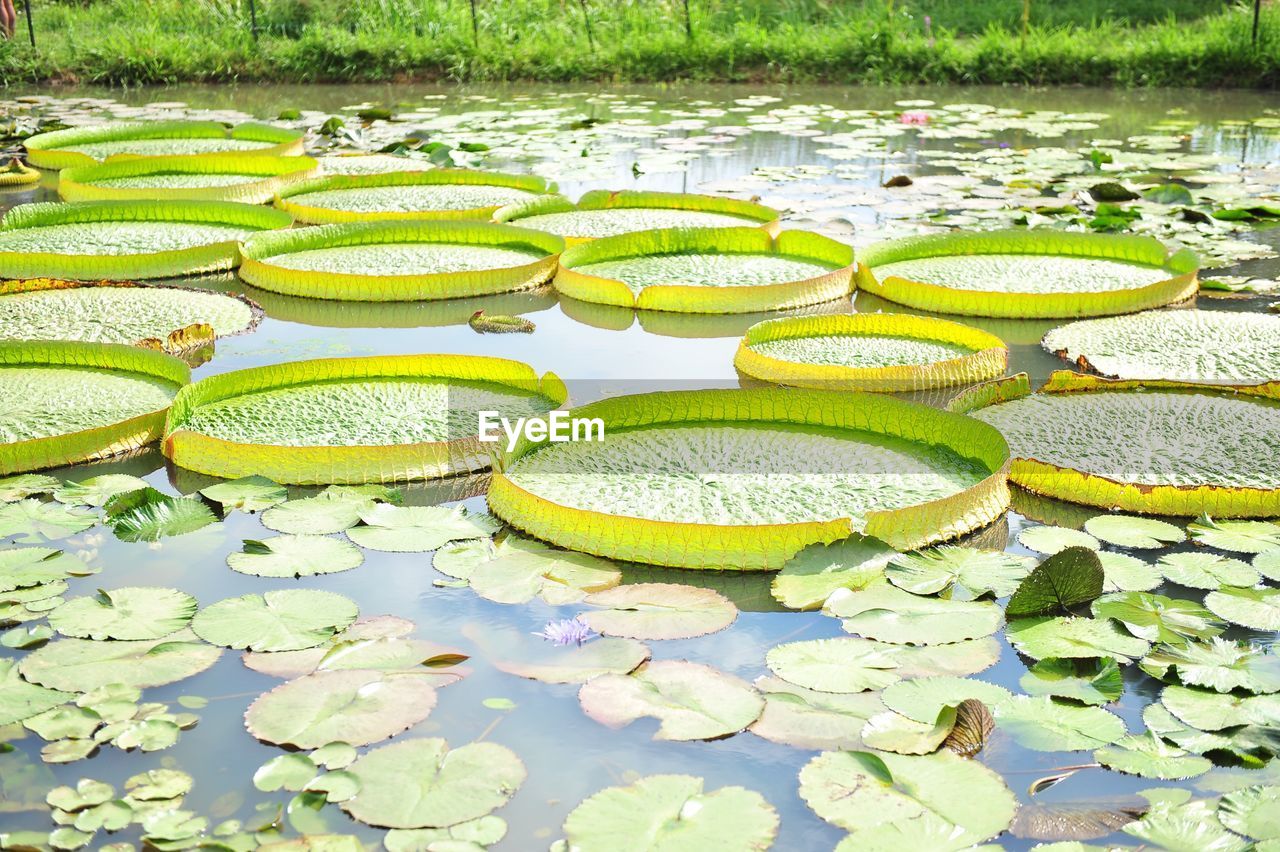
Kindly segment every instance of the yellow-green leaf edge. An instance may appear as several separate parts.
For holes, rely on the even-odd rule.
[[[71,146],[108,141],[196,138],[225,138],[273,143],[269,146],[237,152],[243,156],[294,156],[303,154],[303,132],[256,123],[244,123],[228,129],[222,123],[211,121],[118,122],[117,123],[90,127],[80,127],[35,134],[25,141],[29,162],[40,168],[54,170],[98,164],[99,160],[81,152],[62,150]],[[133,154],[117,154],[107,160],[134,158]]]
[[[835,314],[777,318],[763,321],[750,327],[740,342],[734,360],[735,366],[744,373],[775,384],[808,388],[878,392],[903,392],[933,389],[985,381],[1002,375],[1007,368],[1008,348],[1000,338],[979,329],[947,320],[902,314]],[[778,340],[827,335],[834,336],[890,336],[951,344],[971,349],[970,353],[954,358],[929,363],[878,367],[853,367],[795,362],[764,355],[752,348],[755,344]]]
[[[237,241],[225,240],[191,248],[148,253],[113,255],[88,255],[45,252],[0,252],[0,278],[56,278],[82,280],[124,280],[170,277],[233,269],[240,262]],[[180,200],[138,200],[134,201],[94,201],[67,203],[36,203],[14,207],[0,221],[0,231],[84,222],[141,221],[202,223],[249,227],[265,230],[283,229],[292,225],[292,219],[287,213],[269,208],[232,202]]]
[[[860,252],[857,273],[857,287],[891,301],[919,309],[949,314],[1009,318],[1070,318],[1100,316],[1136,312],[1184,301],[1198,292],[1198,256],[1186,249],[1170,254],[1164,245],[1152,237],[1082,233],[1042,230],[1003,230],[918,236],[876,244]],[[1143,287],[1095,292],[1019,293],[959,289],[892,276],[880,280],[875,273],[876,266],[925,257],[981,254],[1034,254],[1105,259],[1162,268],[1170,277]]]
[[[1280,515],[1280,489],[1215,486],[1142,485],[1126,483],[1088,472],[1015,456],[1010,467],[1010,481],[1031,493],[1079,504],[1131,513],[1192,518],[1204,514],[1220,518],[1270,518]],[[1166,390],[1233,396],[1253,396],[1280,400],[1280,382],[1238,386],[1158,380],[1117,380],[1062,370],[1053,372],[1037,393],[1071,394]],[[965,413],[1027,396],[1032,392],[1026,373],[982,384],[957,396],[947,408],[952,411]]]
[[[319,167],[317,161],[306,156],[281,157],[258,155],[245,157],[238,154],[219,154],[111,158],[104,163],[66,168],[59,175],[58,194],[66,201],[176,200],[227,201],[258,205],[269,202],[282,188],[313,176]],[[110,187],[98,185],[95,181],[143,176],[158,173],[252,175],[254,180],[223,186],[156,188],[152,187]]]
[[[365,302],[416,301],[470,297],[503,293],[532,288],[546,283],[554,273],[564,243],[561,238],[541,231],[482,222],[418,221],[344,223],[254,235],[241,244],[240,278],[256,287],[281,294],[311,298]],[[537,251],[542,255],[528,263],[498,269],[407,275],[373,275],[309,271],[287,268],[270,262],[274,256],[323,248],[385,244],[389,243],[445,243],[487,246]]]
[[[212,376],[182,389],[169,412],[162,449],[165,456],[184,469],[226,479],[260,474],[283,484],[355,484],[425,480],[488,469],[491,451],[474,436],[448,441],[376,446],[285,446],[242,443],[215,438],[183,427],[195,409],[213,402],[252,393],[323,382],[366,380],[388,378],[432,378],[488,382],[542,395],[558,406],[567,399],[567,390],[556,374],[548,373],[539,378],[533,368],[521,362],[486,356],[422,354],[307,360],[246,369]]]
[[[571,416],[603,419],[606,434],[657,425],[736,423],[794,424],[873,432],[946,447],[983,465],[989,475],[971,487],[947,497],[905,508],[867,513],[864,531],[903,551],[954,538],[999,519],[1009,504],[1007,443],[995,429],[973,419],[882,395],[805,389],[757,388],[742,390],[669,391],[611,398],[573,409]],[[567,507],[539,497],[516,485],[503,471],[547,443],[522,439],[512,451],[499,456],[488,494],[489,509],[515,527],[560,546],[605,557],[681,568],[749,571],[778,570],[804,546],[846,539],[851,533],[851,518],[767,525],[726,525],[668,522]]]
[[[650,310],[692,313],[741,313],[793,308],[849,297],[853,289],[853,248],[833,239],[808,231],[783,231],[775,236],[759,228],[684,228],[647,230],[603,238],[569,248],[561,256],[560,265],[553,283],[558,292],[581,301]],[[764,285],[721,287],[672,283],[645,286],[637,296],[620,280],[583,273],[574,267],[640,256],[714,251],[729,254],[776,254],[835,267],[830,271],[808,279]]]
[[[57,467],[104,458],[137,449],[158,439],[162,435],[167,407],[116,423],[57,436],[0,444],[0,475]],[[102,369],[137,374],[173,383],[175,390],[189,382],[190,370],[180,359],[160,352],[128,345],[55,341],[0,341],[0,366],[55,366]]]

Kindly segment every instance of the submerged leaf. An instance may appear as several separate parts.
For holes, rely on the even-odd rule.
[[[944,545],[932,549],[893,556],[884,570],[886,578],[896,586],[914,594],[936,594],[949,590],[951,600],[967,600],[990,594],[995,597],[1005,597],[1013,593],[1022,579],[1026,577],[1035,564],[1033,559],[999,551]]]
[[[395,506],[380,502],[359,512],[362,524],[346,530],[348,537],[357,544],[368,549],[393,552],[426,552],[436,550],[451,541],[486,538],[501,528],[501,523],[488,514],[472,514],[460,505],[451,509],[434,506]]]

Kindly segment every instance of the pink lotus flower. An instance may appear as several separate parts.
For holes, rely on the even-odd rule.
[[[906,125],[927,125],[930,120],[928,113],[921,111],[907,111],[900,114],[899,118],[899,122]]]

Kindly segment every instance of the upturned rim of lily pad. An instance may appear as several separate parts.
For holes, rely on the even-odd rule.
[[[219,121],[170,121],[120,122],[84,127],[78,127],[36,134],[26,139],[24,145],[28,153],[28,162],[42,169],[58,170],[70,167],[93,165],[103,161],[82,152],[65,149],[79,145],[104,142],[163,139],[220,138],[273,143],[266,147],[236,151],[239,156],[292,156],[303,154],[303,132],[255,122],[247,122],[228,128]],[[122,153],[109,156],[106,160],[135,158],[135,154]]]
[[[98,164],[67,168],[60,173],[58,187],[59,196],[67,201],[186,200],[209,201],[231,201],[258,205],[270,201],[282,188],[314,175],[319,169],[318,161],[306,156],[241,156],[237,153],[121,158]],[[100,181],[165,174],[204,175],[226,174],[250,176],[254,179],[227,185],[184,187],[134,187],[102,186]]]

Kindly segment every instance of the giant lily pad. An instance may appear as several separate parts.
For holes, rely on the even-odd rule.
[[[947,644],[992,635],[1003,624],[1003,615],[999,606],[990,601],[958,601],[917,595],[904,591],[884,581],[880,581],[862,590],[835,593],[828,601],[825,608],[829,614],[841,618],[846,631],[866,638],[888,643],[918,645]]]
[[[73,598],[52,611],[49,616],[49,625],[65,636],[102,640],[137,640],[160,639],[185,628],[199,607],[195,598],[176,589],[148,587],[124,587],[110,590],[100,590],[97,595]]]
[[[970,600],[990,594],[995,597],[1005,597],[1012,594],[1035,565],[1034,559],[1000,551],[944,545],[929,550],[897,555],[891,558],[884,571],[886,578],[896,586],[917,595],[945,593],[950,600]]]
[[[139,447],[157,438],[162,427],[164,415],[180,386],[188,380],[189,370],[180,360],[161,353],[118,344],[13,341],[0,343],[0,474],[68,464],[99,458]],[[8,513],[23,504],[8,504],[4,509]]]
[[[578,619],[600,634],[643,640],[654,640],[690,638],[716,632],[731,625],[738,615],[737,608],[724,596],[713,590],[677,584],[657,583],[627,585],[593,593],[584,598],[584,604],[603,608],[579,614]]]
[[[487,219],[500,207],[529,200],[554,190],[555,186],[533,175],[518,175],[451,169],[434,169],[429,171],[355,175],[335,175],[288,186],[277,194],[274,204],[304,223],[336,223],[375,220],[398,220]]]
[[[1280,378],[1280,318],[1264,314],[1197,310],[1155,311],[1071,323],[1048,331],[1042,342],[1044,348],[1079,366],[1112,378],[1149,380],[1162,379],[1230,384],[1259,384]]]
[[[288,495],[286,488],[264,477],[258,476],[248,476],[233,481],[218,483],[201,489],[199,493],[205,498],[221,505],[224,511],[235,509],[247,512],[263,511],[285,501]]]
[[[995,772],[978,763],[945,751],[925,756],[904,756],[881,752],[845,751],[820,753],[800,771],[800,794],[808,806],[823,819],[851,832],[850,847],[955,850],[978,844],[1004,831],[1013,819],[1017,801]]]
[[[566,818],[564,828],[570,848],[584,852],[677,852],[690,849],[767,849],[772,843],[779,821],[776,811],[756,792],[735,786],[704,793],[703,779],[682,775],[654,775],[641,778],[628,787],[609,787],[593,795],[577,806]]]
[[[198,157],[174,156],[118,159],[104,164],[71,167],[60,172],[58,194],[69,202],[149,200],[185,200],[218,201],[260,204],[270,201],[279,190],[314,175],[318,164],[309,157],[252,156],[213,154]]]
[[[655,738],[662,740],[711,739],[738,733],[756,721],[764,708],[764,700],[752,686],[739,679],[708,666],[684,661],[655,661],[630,675],[604,674],[589,681],[579,690],[579,700],[585,713],[594,720],[613,727],[622,727],[643,716],[652,716],[661,720]]]
[[[479,596],[501,603],[522,603],[539,596],[551,604],[579,601],[589,593],[602,591],[616,586],[621,580],[621,572],[611,563],[588,555],[555,549],[535,540],[512,534],[507,534],[495,541],[476,539],[449,544],[437,551],[433,560],[434,568],[448,576],[467,581]]]
[[[740,343],[734,363],[741,372],[773,383],[792,386],[887,392],[917,391],[988,380],[1005,373],[1008,351],[1003,341],[986,332],[946,320],[902,314],[837,314],[779,318],[765,321],[751,327]]]
[[[695,228],[646,231],[605,238],[568,249],[562,256],[554,284],[559,293],[584,302],[688,313],[741,313],[797,307],[847,297],[852,289],[853,249],[824,236],[802,231],[785,231],[775,238],[757,228]]]
[[[339,486],[331,486],[315,496],[284,501],[268,509],[262,516],[262,523],[266,528],[288,534],[306,534],[323,535],[342,532],[360,523],[360,513],[373,507],[378,498],[362,489]]]
[[[221,654],[221,649],[201,642],[189,631],[184,630],[160,639],[137,641],[113,641],[103,642],[81,639],[62,639],[30,652],[19,664],[20,671],[27,680],[47,687],[66,691],[83,692],[114,684],[140,688],[173,683],[198,674],[213,665]]]
[[[957,314],[1022,318],[1094,316],[1129,312],[1185,300],[1196,293],[1198,258],[1186,249],[1171,256],[1158,241],[1147,237],[1083,234],[1047,229],[1011,231],[965,232],[915,237],[875,245],[860,253],[858,288],[914,308]]]
[[[150,121],[142,122],[117,122],[51,131],[30,136],[24,142],[30,163],[41,168],[56,169],[92,164],[114,157],[197,155],[219,154],[256,155],[281,155],[300,154],[304,148],[301,131],[254,123],[245,123],[229,128],[218,121]]]
[[[316,672],[287,682],[262,695],[251,704],[245,715],[245,726],[255,738],[279,745],[290,745],[304,749],[318,748],[334,741],[343,741],[355,746],[367,745],[395,735],[425,720],[437,701],[430,679],[409,673],[362,670]]]
[[[548,683],[582,683],[607,674],[626,675],[641,666],[651,656],[648,647],[635,640],[616,637],[604,637],[581,644],[558,646],[542,644],[524,648],[494,659],[492,664],[502,672]]]
[[[772,580],[771,591],[773,596],[785,606],[794,609],[815,609],[820,607],[832,593],[840,589],[860,589],[886,574],[886,564],[897,551],[877,539],[856,535],[831,544],[814,544],[803,549],[787,562]]]
[[[367,302],[397,302],[472,297],[529,289],[546,283],[554,273],[563,242],[557,237],[526,229],[480,223],[449,223],[372,222],[335,225],[257,235],[245,243],[240,274],[245,281],[264,290],[300,297]]]
[[[879,395],[845,395],[830,391],[762,389],[655,393],[609,399],[573,410],[572,417],[598,418],[605,423],[604,440],[558,443],[525,441],[505,458],[487,493],[490,509],[514,525],[559,545],[605,556],[676,567],[752,569],[779,568],[805,545],[847,538],[851,528],[899,547],[915,547],[966,531],[998,516],[1008,495],[999,477],[1004,452],[997,435],[974,429],[975,422]]]
[[[1012,456],[1011,481],[1041,495],[1112,509],[1170,515],[1263,516],[1280,512],[1280,475],[1274,475],[1269,463],[1280,428],[1280,403],[1254,396],[1232,395],[1205,386],[1163,382],[1114,381],[1060,371],[1036,394],[1018,396],[971,412],[973,416],[996,427],[1008,439]],[[981,395],[973,395],[956,404],[960,408],[980,403]]]
[[[354,622],[358,614],[355,603],[343,596],[329,592],[306,589],[287,589],[226,599],[203,608],[192,620],[192,630],[203,639],[216,645],[256,651],[287,651],[307,649],[320,645]]]
[[[486,445],[477,440],[478,411],[496,411],[508,419],[541,415],[565,400],[564,385],[550,373],[540,380],[529,366],[512,361],[479,356],[411,355],[305,361],[248,369],[206,378],[178,397],[168,420],[164,449],[167,456],[182,467],[217,476],[232,477],[260,474],[282,483],[360,483],[431,478],[486,468],[489,462]]]
[[[406,740],[371,751],[352,764],[349,770],[360,782],[360,793],[340,806],[354,818],[374,826],[397,828],[444,827],[482,817],[506,803],[524,781],[526,774],[524,766],[515,754],[501,745],[480,742],[449,750],[446,740],[433,738]]]

